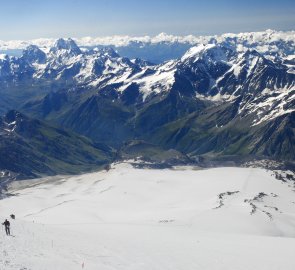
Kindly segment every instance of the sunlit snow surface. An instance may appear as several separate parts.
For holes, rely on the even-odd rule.
[[[167,269],[171,270],[210,269],[266,269],[295,269],[294,253],[295,247],[295,201],[294,182],[277,180],[270,171],[251,168],[220,168],[204,170],[197,170],[191,167],[161,170],[137,169],[126,163],[112,165],[112,170],[71,177],[64,177],[25,181],[11,187],[11,196],[0,201],[0,217],[2,221],[12,213],[16,214],[16,221],[12,220],[12,237],[6,237],[3,230],[0,235],[0,269],[30,269],[35,270],[48,269]]]

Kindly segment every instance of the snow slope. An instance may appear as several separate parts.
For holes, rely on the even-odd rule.
[[[270,171],[252,168],[220,168],[204,170],[189,167],[161,170],[133,168],[129,163],[114,164],[112,170],[71,177],[58,177],[18,182],[10,187],[11,196],[0,201],[0,216],[2,220],[13,212],[17,219],[12,222],[12,237],[6,237],[3,231],[0,235],[1,250],[0,257],[0,269],[139,269],[259,269],[294,269],[295,265],[293,254],[295,246],[295,207],[294,182],[277,180]]]

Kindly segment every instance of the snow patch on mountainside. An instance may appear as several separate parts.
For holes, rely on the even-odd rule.
[[[289,105],[294,103],[295,97],[295,88],[291,89],[284,89],[284,91],[276,92],[272,93],[272,95],[266,97],[261,99],[263,100],[260,102],[261,96],[259,96],[250,103],[245,105],[245,109],[251,113],[257,113],[257,118],[253,121],[253,125],[258,125],[263,122],[271,120],[283,115],[291,113],[295,111],[295,107]]]
[[[135,83],[139,84],[140,88],[140,90],[143,94],[143,99],[144,99],[152,92],[157,94],[162,92],[166,92],[170,90],[172,86],[175,81],[175,77],[174,77],[176,69],[176,63],[172,61],[170,61],[165,64],[156,68],[156,72],[154,74],[137,79],[134,80]]]
[[[182,63],[183,62],[188,59],[191,58],[197,58],[198,55],[206,50],[211,48],[215,46],[214,44],[210,44],[206,45],[202,44],[201,45],[195,46],[188,50],[187,54],[186,52],[185,54],[181,59]]]
[[[5,54],[0,54],[0,60],[6,60],[8,56]]]

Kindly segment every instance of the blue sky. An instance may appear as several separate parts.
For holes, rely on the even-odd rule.
[[[60,0],[0,0],[0,27],[0,40],[21,39],[27,39],[43,37],[72,37],[118,35],[155,35],[161,32],[181,35],[194,34],[198,35],[217,34],[229,32],[257,31],[266,29],[287,30],[295,30],[295,0],[177,0]]]

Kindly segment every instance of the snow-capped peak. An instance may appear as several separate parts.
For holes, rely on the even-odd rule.
[[[54,45],[50,50],[50,52],[55,52],[63,50],[76,55],[81,54],[81,50],[80,49],[77,45],[74,40],[70,38],[66,39],[61,38],[57,40]]]
[[[6,54],[0,54],[0,62],[2,60],[3,61],[8,59],[10,57]]]
[[[23,51],[23,58],[24,58],[30,62],[44,63],[46,60],[46,55],[38,46],[34,45],[30,45],[25,49]]]
[[[228,57],[230,50],[224,46],[220,46],[219,44],[213,44],[209,43],[211,44],[200,44],[189,49],[184,55],[181,59],[181,62],[191,61],[196,62],[199,58],[206,59],[212,61],[218,62],[222,61],[226,62],[229,61]]]
[[[116,51],[110,47],[106,47],[99,49],[95,48],[94,52],[95,51],[98,54],[104,56],[108,56],[112,58],[115,58],[120,57]]]

